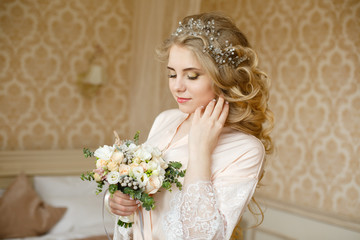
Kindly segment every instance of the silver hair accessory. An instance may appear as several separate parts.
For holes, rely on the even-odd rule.
[[[203,52],[205,53],[209,53],[215,61],[219,67],[222,65],[227,64],[236,69],[240,64],[249,59],[246,55],[239,57],[236,53],[235,48],[226,40],[224,49],[218,48],[220,47],[215,47],[215,40],[217,40],[220,33],[215,30],[215,20],[208,21],[205,25],[200,19],[196,20],[192,18],[185,24],[179,21],[179,25],[175,32],[171,35],[177,36],[184,35],[184,34],[192,36],[202,36],[208,39],[209,45],[204,47]]]

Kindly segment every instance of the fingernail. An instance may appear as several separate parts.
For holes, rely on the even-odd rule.
[[[224,103],[229,104],[229,102],[227,101]]]
[[[131,196],[130,199],[130,200],[134,200]]]
[[[136,200],[136,204],[139,204],[137,205],[141,204],[139,200]]]
[[[216,102],[216,99],[211,100],[215,102]]]

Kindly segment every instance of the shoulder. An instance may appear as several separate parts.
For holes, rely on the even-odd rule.
[[[260,174],[265,156],[265,149],[261,141],[256,137],[233,129],[225,128],[223,133],[221,134],[218,145],[214,152],[216,161],[217,169],[220,172],[227,173],[234,176],[243,177],[256,177]]]
[[[220,138],[220,145],[231,145],[233,149],[234,148],[239,150],[240,149],[247,151],[253,151],[261,153],[265,152],[264,146],[260,140],[254,136],[240,131],[228,128],[225,128]]]

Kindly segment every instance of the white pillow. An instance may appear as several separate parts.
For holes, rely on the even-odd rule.
[[[82,181],[79,176],[59,176],[55,177],[49,176],[34,176],[34,188],[43,200],[50,205],[66,207],[67,211],[61,220],[51,229],[50,234],[55,234],[69,232],[75,232],[78,230],[93,226],[102,226],[105,224],[108,232],[112,233],[113,231],[114,221],[111,215],[104,209],[104,223],[102,215],[103,207],[103,193],[96,195],[95,192],[97,186],[96,182]],[[105,231],[101,231],[100,235],[105,234]],[[103,189],[105,193],[106,186]]]

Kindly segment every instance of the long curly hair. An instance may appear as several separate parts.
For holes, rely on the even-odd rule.
[[[219,13],[202,13],[202,14],[187,16],[181,22],[185,23],[192,19],[195,21],[199,20],[205,23],[213,20],[215,31],[219,33],[218,38],[211,43],[216,47],[224,50],[230,42],[239,57],[246,56],[246,60],[242,62],[235,68],[227,64],[218,65],[213,57],[209,53],[204,52],[204,48],[210,45],[208,37],[201,35],[195,35],[181,34],[177,36],[173,34],[167,39],[163,43],[156,51],[160,60],[166,61],[168,60],[170,48],[174,45],[182,46],[186,47],[192,51],[213,81],[213,88],[216,95],[218,96],[222,95],[225,100],[229,102],[230,106],[229,114],[226,123],[226,125],[232,128],[254,136],[261,140],[265,148],[266,153],[269,154],[273,151],[273,144],[269,133],[273,130],[274,120],[273,114],[268,106],[270,81],[267,75],[258,68],[258,59],[257,55],[250,45],[246,37],[236,26],[230,18]]]

